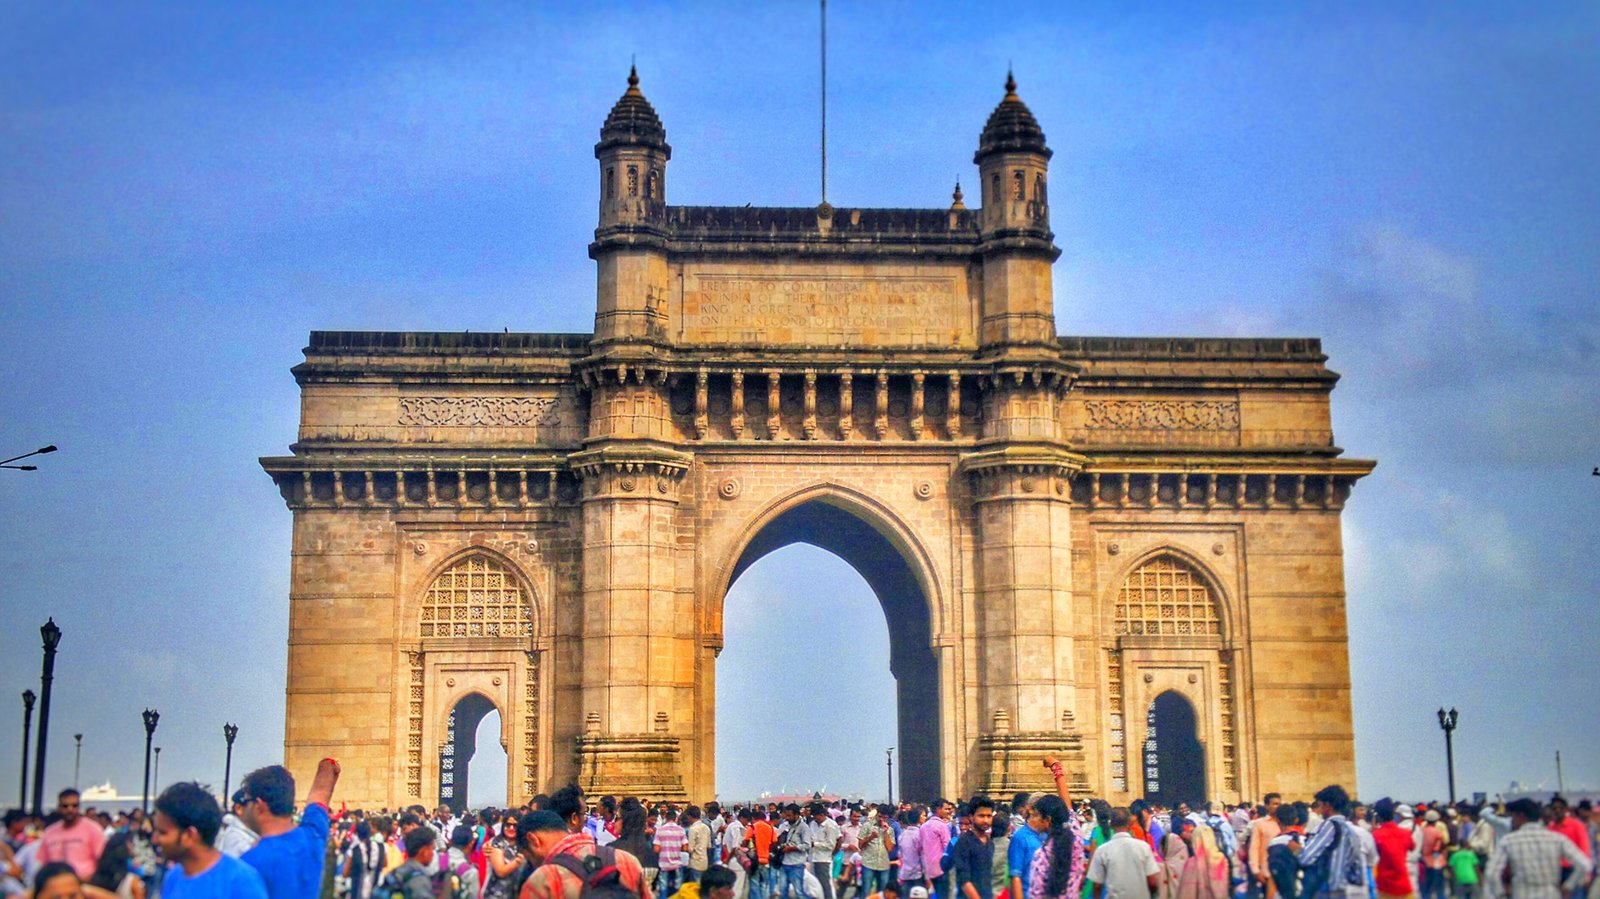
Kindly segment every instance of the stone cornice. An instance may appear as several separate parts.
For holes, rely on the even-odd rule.
[[[1005,475],[1009,473],[1073,475],[1082,470],[1089,458],[1058,446],[1047,444],[1012,444],[998,447],[978,449],[962,455],[957,469],[980,479]]]
[[[272,478],[288,507],[297,511],[317,508],[391,511],[438,508],[491,510],[524,509],[574,504],[580,497],[579,481],[561,453],[510,455],[469,454],[451,455],[315,454],[260,458],[260,464]]]

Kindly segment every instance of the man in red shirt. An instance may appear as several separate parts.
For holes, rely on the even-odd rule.
[[[78,790],[69,788],[61,791],[58,797],[58,810],[60,820],[46,828],[41,838],[36,857],[39,863],[63,862],[72,866],[82,880],[91,878],[107,841],[104,830],[96,821],[80,816],[81,799]]]
[[[1384,798],[1375,803],[1373,810],[1378,825],[1372,833],[1377,847],[1378,861],[1375,872],[1375,885],[1379,896],[1391,899],[1411,899],[1415,894],[1406,859],[1414,846],[1413,835],[1396,824],[1396,805],[1390,798]]]

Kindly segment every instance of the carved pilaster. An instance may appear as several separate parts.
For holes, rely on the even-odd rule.
[[[810,440],[815,439],[817,428],[816,397],[816,372],[807,369],[804,373],[804,384],[802,430],[805,439]]]
[[[781,418],[780,373],[775,370],[769,370],[767,374],[768,386],[768,395],[766,429],[768,438],[776,440],[780,434]]]
[[[840,377],[840,416],[839,425],[842,438],[848,440],[851,436],[853,429],[853,377],[851,372],[844,372]]]
[[[733,436],[736,440],[741,438],[745,429],[744,373],[740,371],[733,371],[731,378],[730,427]]]
[[[949,374],[949,382],[946,415],[946,429],[951,439],[959,439],[962,434],[961,411],[961,374],[952,370]]]
[[[910,399],[911,404],[910,421],[910,436],[912,440],[917,440],[921,437],[924,424],[925,385],[925,373],[916,371],[912,376],[911,394]]]
[[[692,428],[695,439],[704,439],[709,431],[709,419],[707,411],[708,399],[708,372],[703,368],[696,373],[694,391]]]
[[[876,377],[873,408],[873,425],[876,438],[881,440],[887,438],[889,431],[888,406],[888,376],[886,372],[879,371]]]

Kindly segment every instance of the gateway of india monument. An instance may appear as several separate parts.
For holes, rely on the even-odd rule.
[[[1316,338],[1112,338],[1058,336],[1054,315],[1047,137],[1010,80],[976,140],[977,190],[932,209],[707,207],[668,203],[670,147],[662,121],[631,75],[594,145],[598,223],[588,250],[597,270],[593,333],[313,332],[295,374],[302,414],[291,454],[261,460],[293,514],[286,726],[286,764],[302,780],[329,754],[345,763],[340,792],[353,808],[463,802],[476,725],[491,709],[500,712],[512,805],[575,780],[592,793],[703,800],[714,795],[717,667],[728,587],[761,556],[797,541],[827,549],[853,565],[873,588],[887,620],[898,700],[899,795],[913,799],[1042,787],[1044,754],[1061,755],[1076,787],[1113,801],[1254,798],[1271,789],[1302,796],[1330,782],[1355,783],[1340,514],[1355,484],[1375,463],[1343,458],[1330,429],[1330,393],[1336,381]],[[799,646],[772,671],[815,660],[821,647]]]

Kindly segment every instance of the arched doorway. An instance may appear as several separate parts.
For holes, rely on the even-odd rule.
[[[439,763],[439,804],[449,806],[456,814],[466,809],[469,795],[469,765],[477,750],[477,738],[479,726],[487,715],[497,710],[493,702],[481,693],[474,692],[463,696],[452,708],[447,718]]]
[[[1198,739],[1198,723],[1195,709],[1188,699],[1176,691],[1169,690],[1157,696],[1148,708],[1146,738],[1144,747],[1145,781],[1145,795],[1148,800],[1170,807],[1180,801],[1195,805],[1207,798],[1204,751]]]
[[[868,584],[883,610],[889,633],[889,670],[895,681],[897,731],[896,750],[896,796],[928,800],[940,795],[940,708],[938,662],[931,644],[932,624],[929,598],[905,553],[861,512],[832,497],[819,497],[791,507],[772,518],[750,539],[734,565],[727,583],[731,585],[754,563],[774,551],[796,543],[808,544],[838,556],[856,570]]]

